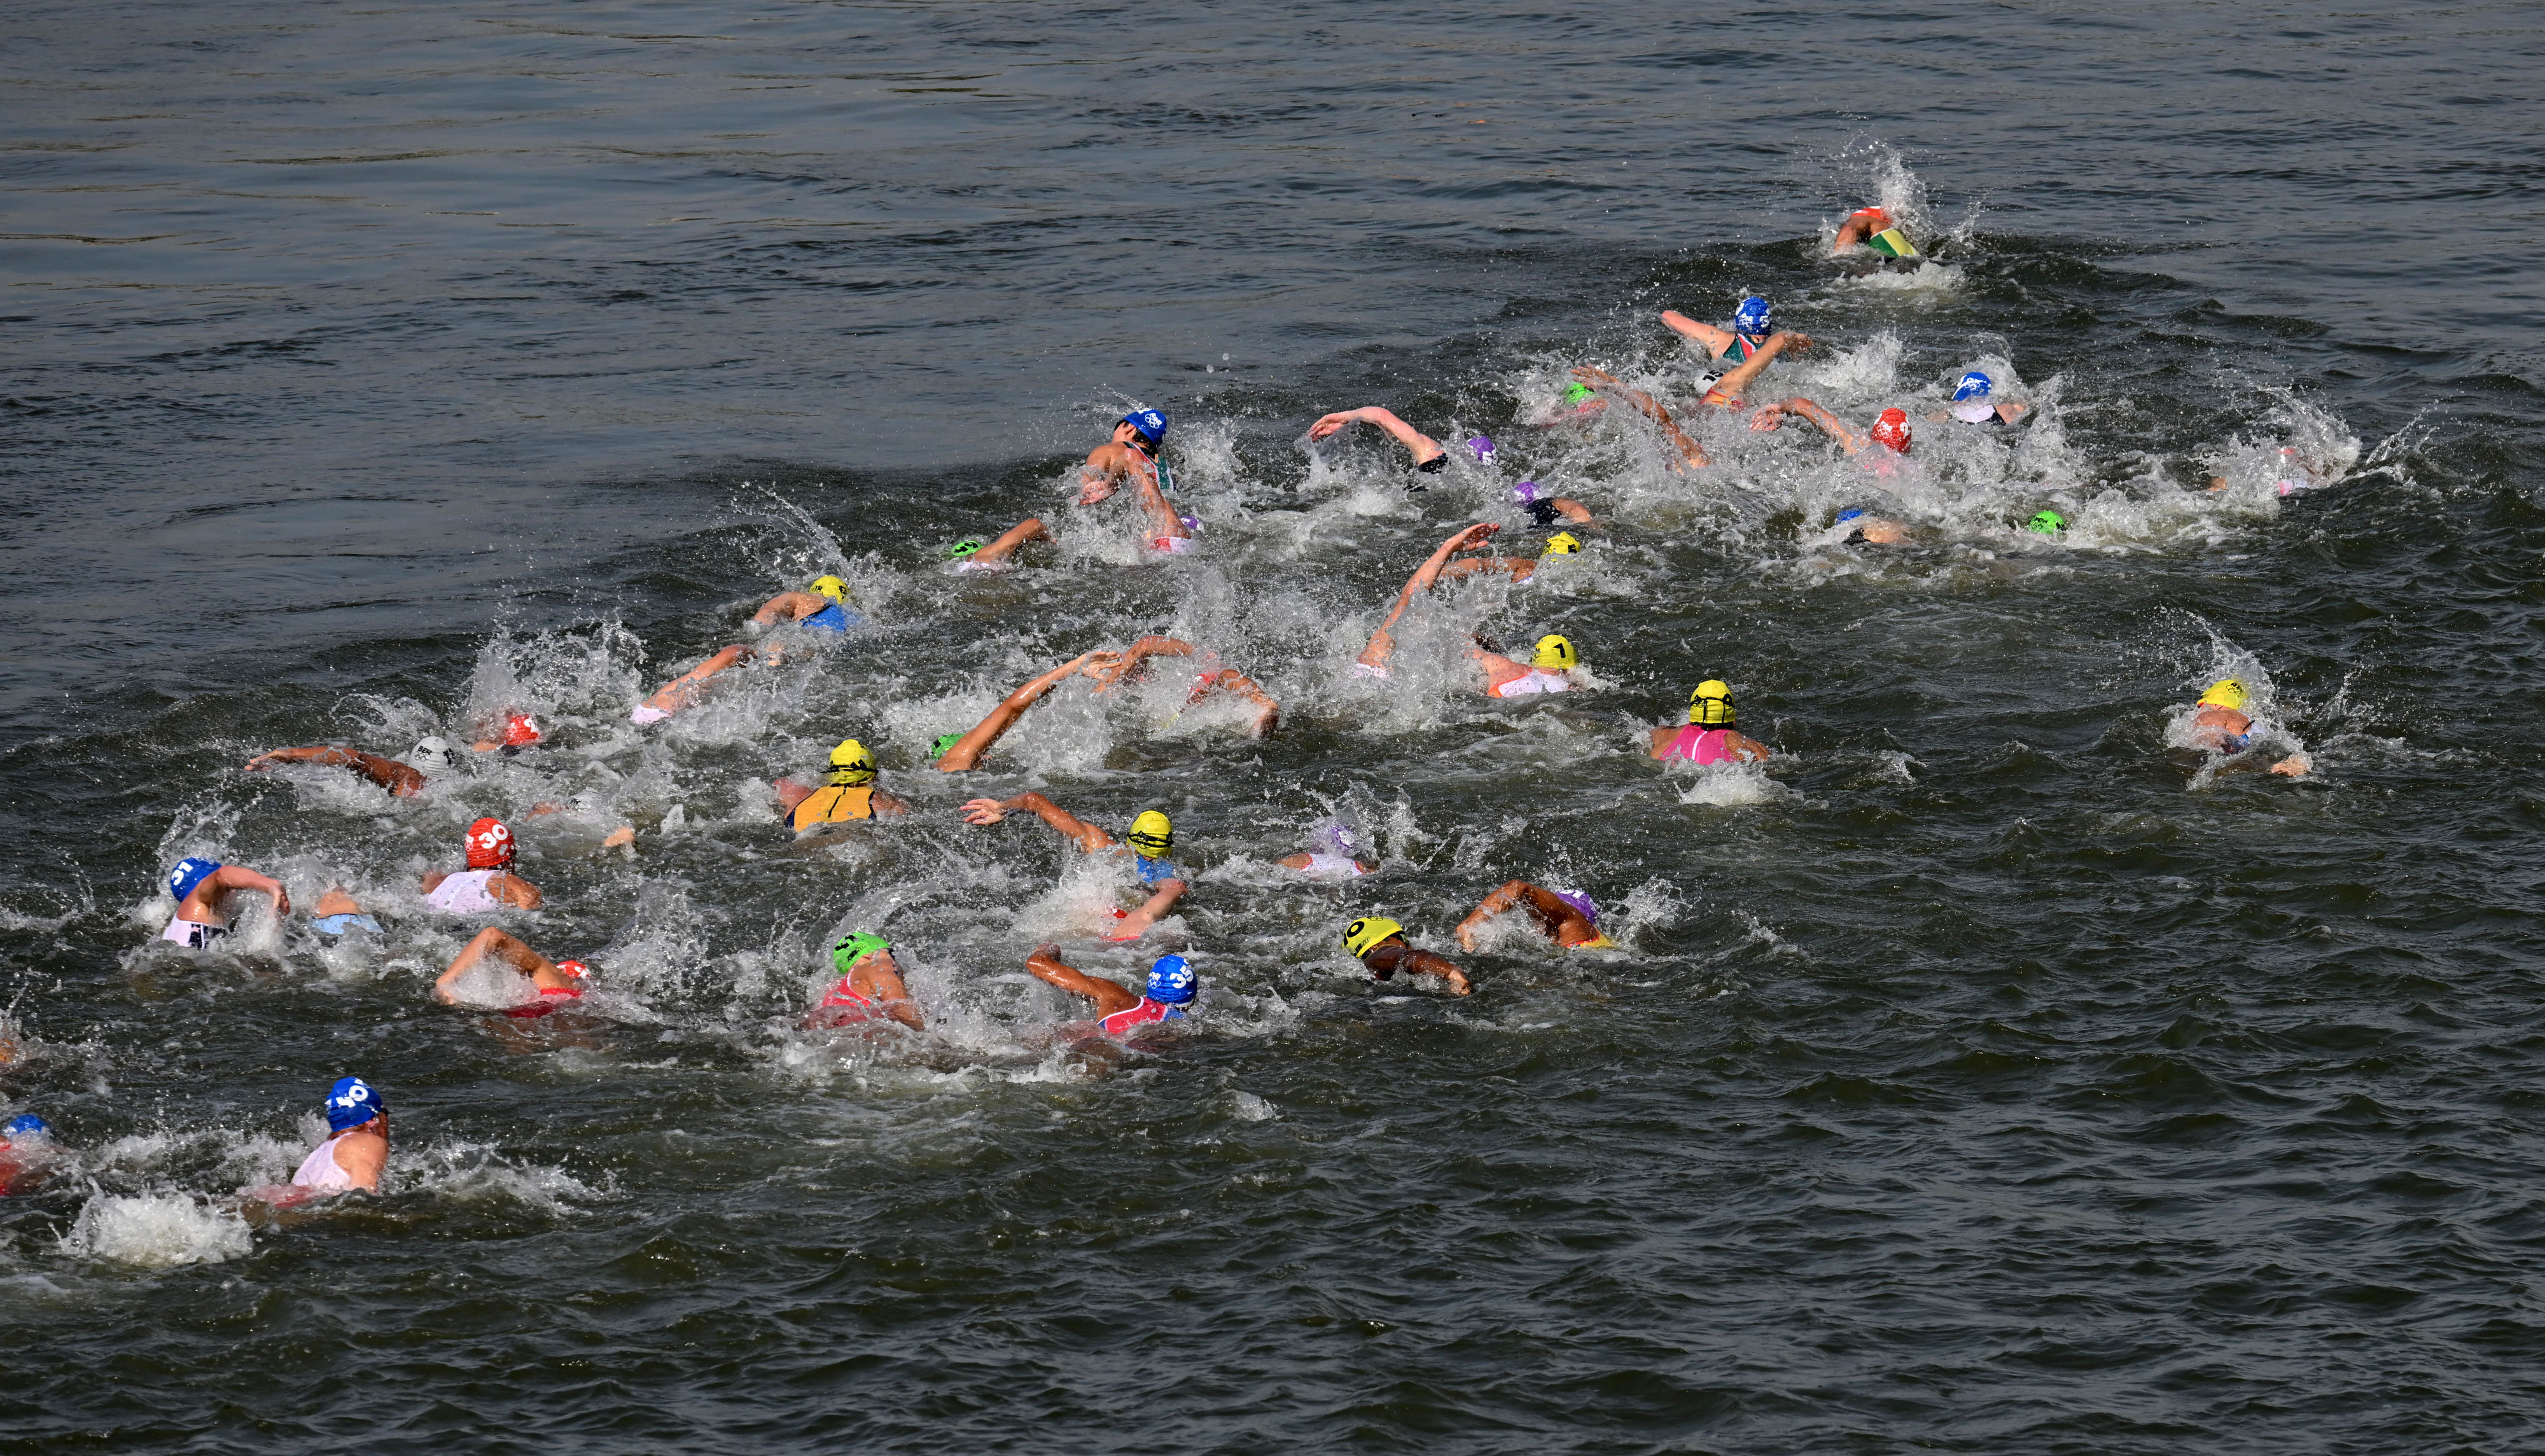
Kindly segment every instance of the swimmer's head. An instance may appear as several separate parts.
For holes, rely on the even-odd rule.
[[[824,575],[813,580],[808,586],[809,591],[834,603],[845,604],[849,601],[846,581],[835,575]]]
[[[1957,382],[1952,397],[1955,402],[1988,398],[1992,394],[1993,382],[1988,374],[1978,370],[1971,370],[1964,373]]]
[[[1468,439],[1465,443],[1478,462],[1490,461],[1496,453],[1495,444],[1490,438],[1479,436]]]
[[[954,543],[946,549],[945,556],[950,560],[962,560],[972,556],[982,549],[984,543],[976,538],[965,538]]]
[[[469,870],[499,869],[511,865],[515,860],[517,849],[515,838],[507,826],[497,819],[486,817],[472,822],[464,838],[466,865]]]
[[[386,1112],[385,1102],[373,1089],[360,1077],[349,1076],[340,1079],[332,1086],[323,1107],[331,1131],[340,1133],[362,1126]]]
[[[1691,692],[1687,718],[1689,724],[1712,728],[1730,728],[1737,722],[1737,712],[1731,689],[1722,680],[1706,680]]]
[[[1883,411],[1870,433],[1872,440],[1901,454],[1909,453],[1911,446],[1911,432],[1905,411],[1895,407]]]
[[[876,762],[872,754],[857,739],[843,741],[832,750],[829,759],[830,767],[826,781],[830,786],[851,787],[872,784],[876,776]]]
[[[1365,917],[1354,921],[1343,930],[1342,943],[1347,952],[1356,958],[1362,957],[1390,938],[1401,936],[1403,929],[1399,923],[1382,917]]]
[[[1171,820],[1162,811],[1150,810],[1138,815],[1125,839],[1138,854],[1152,858],[1163,857],[1173,848],[1173,830]]]
[[[1542,556],[1580,553],[1583,549],[1583,541],[1569,532],[1557,532],[1547,538]]]
[[[4,1136],[13,1141],[49,1141],[51,1134],[49,1124],[41,1117],[32,1114],[20,1114],[0,1127],[0,1136]]]
[[[181,903],[201,881],[222,867],[220,861],[197,857],[187,857],[178,862],[169,872],[166,883],[173,897]]]
[[[1578,666],[1578,652],[1568,638],[1558,634],[1547,634],[1536,641],[1531,659],[1531,666],[1537,669],[1554,671],[1571,669]]]
[[[1539,500],[1544,493],[1535,481],[1521,481],[1513,488],[1512,494],[1516,504],[1526,506]]]
[[[508,713],[501,738],[502,746],[506,748],[520,748],[538,744],[544,736],[534,717],[518,712]]]
[[[930,756],[932,761],[940,760],[961,741],[964,735],[958,732],[950,732],[938,736],[933,742]]]
[[[1359,847],[1357,836],[1347,826],[1338,821],[1331,821],[1318,830],[1316,842],[1330,852],[1340,855],[1350,856],[1357,854]]]
[[[1585,383],[1575,382],[1564,391],[1561,401],[1568,405],[1579,405],[1595,396],[1596,391]]]
[[[1195,977],[1185,957],[1170,953],[1154,961],[1147,974],[1145,995],[1151,1000],[1169,1005],[1181,1005],[1192,1002],[1195,992]]]
[[[585,981],[591,978],[592,970],[585,962],[573,959],[568,959],[554,962],[556,969],[575,981]]]
[[[1734,332],[1755,337],[1763,337],[1770,333],[1772,328],[1772,313],[1768,301],[1763,297],[1752,295],[1743,299],[1734,312]]]
[[[1582,914],[1587,921],[1596,928],[1600,917],[1599,907],[1587,892],[1579,890],[1552,890],[1553,894]]]
[[[410,752],[406,761],[412,767],[423,768],[437,768],[451,767],[455,761],[455,756],[449,742],[440,736],[428,736],[418,742]]]
[[[1168,419],[1162,412],[1155,409],[1144,409],[1127,414],[1116,425],[1130,425],[1137,435],[1141,437],[1148,450],[1153,453],[1161,447],[1169,427]]]
[[[832,953],[835,969],[843,975],[850,973],[858,961],[869,954],[891,951],[891,942],[885,937],[868,931],[859,931],[842,935],[834,944]]]
[[[1868,514],[1861,508],[1849,508],[1839,513],[1835,519],[1834,525],[1845,525]]]
[[[2214,682],[2198,699],[2198,705],[2224,708],[2239,711],[2246,707],[2250,699],[2246,688],[2239,679],[2229,678]]]
[[[2065,529],[2067,523],[2064,517],[2054,510],[2046,509],[2036,513],[2026,524],[2025,530],[2056,536]]]

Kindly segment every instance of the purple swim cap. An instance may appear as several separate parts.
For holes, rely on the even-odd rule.
[[[1586,892],[1578,890],[1557,890],[1552,892],[1557,898],[1574,907],[1596,928],[1600,917],[1600,911],[1595,901]]]
[[[1330,822],[1318,831],[1317,842],[1334,854],[1349,856],[1356,854],[1359,847],[1357,838],[1349,827],[1339,822]]]
[[[1491,459],[1497,450],[1494,443],[1487,437],[1479,436],[1467,440],[1466,444],[1479,462]]]
[[[1542,493],[1540,488],[1535,481],[1522,481],[1514,487],[1512,493],[1516,502],[1522,505],[1527,505],[1536,502]]]

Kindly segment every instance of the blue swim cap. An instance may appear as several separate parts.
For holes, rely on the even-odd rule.
[[[21,1114],[0,1127],[0,1134],[11,1138],[28,1137],[50,1138],[50,1129],[45,1120],[33,1114]]]
[[[1836,518],[1836,524],[1845,524],[1866,514],[1864,510],[1851,508],[1841,512]]]
[[[1132,425],[1137,432],[1148,439],[1154,446],[1162,444],[1169,427],[1167,416],[1155,409],[1145,409],[1128,414],[1118,422]]]
[[[1186,959],[1182,955],[1168,954],[1156,959],[1148,972],[1146,994],[1149,999],[1168,1005],[1188,1004],[1194,998],[1194,977]]]
[[[1771,309],[1768,301],[1762,297],[1754,295],[1745,298],[1736,309],[1734,316],[1735,333],[1758,336],[1768,335],[1771,331]]]
[[[178,862],[168,874],[167,883],[174,898],[181,902],[203,880],[222,867],[219,861],[196,857],[188,857]]]
[[[333,1086],[325,1103],[325,1113],[331,1130],[340,1133],[363,1125],[386,1110],[385,1104],[373,1089],[359,1077],[340,1078]]]
[[[1992,393],[1993,382],[1985,372],[1972,370],[1965,373],[1958,381],[1952,399],[1957,402],[1972,398],[1987,397]]]

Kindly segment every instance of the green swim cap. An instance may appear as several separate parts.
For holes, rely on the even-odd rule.
[[[965,736],[960,733],[949,732],[939,736],[934,741],[931,754],[932,762],[942,758]]]
[[[976,538],[965,538],[948,547],[945,553],[948,559],[962,559],[972,556],[982,548],[983,542]]]
[[[1567,404],[1578,404],[1594,395],[1596,391],[1586,384],[1575,381],[1564,393],[1563,402]]]
[[[2056,534],[2064,529],[2067,524],[2064,518],[2055,511],[2045,509],[2035,514],[2026,525],[2026,529],[2043,534]]]
[[[843,935],[835,943],[832,951],[835,968],[844,975],[849,973],[858,960],[870,953],[891,950],[891,942],[881,935],[863,930]]]

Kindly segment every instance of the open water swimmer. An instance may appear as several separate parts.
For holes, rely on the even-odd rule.
[[[1280,704],[1254,680],[1222,663],[1215,652],[1164,634],[1150,634],[1137,639],[1119,654],[1100,653],[1090,656],[1085,672],[1097,682],[1100,694],[1148,677],[1148,663],[1161,656],[1190,659],[1194,673],[1185,702],[1190,707],[1217,694],[1245,703],[1252,711],[1248,733],[1259,739],[1270,735],[1278,725]]]
[[[1355,424],[1370,424],[1395,441],[1409,452],[1414,469],[1419,473],[1436,474],[1443,470],[1449,461],[1448,451],[1435,440],[1412,428],[1385,407],[1372,405],[1329,413],[1311,424],[1305,438],[1312,443],[1325,441]]]
[[[933,753],[934,767],[944,772],[972,770],[995,744],[1038,700],[1065,680],[1104,660],[1102,653],[1084,653],[1023,685],[1009,694],[968,732],[939,737]]]
[[[1830,251],[1833,256],[1843,255],[1858,247],[1883,260],[1918,260],[1923,257],[1889,212],[1879,204],[1859,208],[1843,220],[1833,239]]]
[[[872,753],[859,740],[843,740],[830,752],[828,768],[820,785],[805,785],[784,777],[776,781],[774,792],[790,828],[800,837],[834,825],[909,814],[909,802],[876,788],[877,765]]]
[[[545,903],[540,888],[511,870],[518,854],[518,841],[505,823],[487,816],[472,823],[463,839],[465,866],[460,872],[427,871],[419,887],[431,908],[455,915],[481,916],[507,908],[536,910]]]
[[[1994,394],[1995,384],[1990,375],[1980,369],[1965,371],[1956,382],[1949,407],[1929,415],[1929,420],[1939,423],[1949,422],[1989,429],[2004,429],[2019,424],[2029,415],[2031,407],[2027,402]]]
[[[1703,351],[1707,359],[1722,359],[1728,352],[1737,355],[1735,363],[1746,363],[1765,350],[1774,332],[1771,305],[1766,298],[1751,294],[1741,300],[1727,329],[1705,324],[1675,310],[1666,310],[1659,316],[1663,324],[1683,340]]]
[[[269,896],[278,921],[291,913],[288,893],[279,880],[245,867],[193,856],[174,865],[165,881],[176,905],[173,915],[158,939],[191,949],[212,949],[229,934],[229,920],[221,908],[224,897],[236,891]]]
[[[1355,878],[1374,873],[1377,866],[1359,859],[1361,848],[1358,836],[1346,825],[1330,822],[1316,832],[1313,848],[1281,857],[1276,863],[1312,878],[1328,879]]]
[[[0,1197],[32,1193],[41,1187],[51,1175],[63,1152],[53,1136],[49,1122],[33,1113],[21,1113],[0,1124]]]
[[[788,624],[810,632],[844,633],[866,620],[854,607],[846,582],[838,576],[826,574],[812,580],[804,590],[783,592],[768,600],[750,618],[751,624],[762,627]]]
[[[303,763],[345,768],[401,798],[424,792],[426,773],[404,762],[339,746],[322,745],[268,751],[246,762],[246,771],[262,771],[284,764]],[[438,739],[427,739],[424,744],[439,745],[447,757],[450,749]]]
[[[1343,930],[1341,940],[1344,950],[1366,969],[1374,982],[1387,982],[1399,973],[1438,978],[1453,996],[1467,996],[1473,989],[1464,970],[1448,958],[1413,946],[1405,939],[1402,925],[1384,917],[1369,916],[1354,920]]]
[[[1456,927],[1454,933],[1461,947],[1471,953],[1479,949],[1478,933],[1492,921],[1515,910],[1525,911],[1537,930],[1556,945],[1567,950],[1615,948],[1615,942],[1599,930],[1600,909],[1590,895],[1580,890],[1554,890],[1515,878],[1487,895]]]
[[[436,980],[432,995],[441,1004],[502,1011],[511,1016],[527,1018],[545,1016],[560,1006],[582,998],[592,981],[593,969],[578,959],[550,960],[503,929],[488,926],[468,942]]]
[[[322,1104],[330,1135],[308,1153],[289,1180],[292,1188],[321,1196],[358,1191],[377,1193],[390,1151],[388,1109],[382,1096],[363,1078],[348,1075],[334,1083]]]
[[[2191,745],[2209,754],[2229,758],[2244,754],[2265,738],[2246,710],[2253,702],[2243,680],[2228,677],[2212,683],[2199,697],[2189,718]],[[2307,755],[2295,752],[2268,764],[2268,772],[2289,777],[2305,776],[2313,767]],[[2224,765],[2219,771],[2229,771]]]
[[[1650,757],[1659,761],[1685,761],[1705,768],[1717,764],[1765,762],[1772,754],[1766,746],[1737,731],[1737,708],[1729,686],[1721,680],[1706,680],[1692,689],[1684,724],[1650,728]]]
[[[1115,922],[1105,937],[1117,940],[1135,939],[1166,917],[1190,888],[1179,867],[1167,857],[1173,850],[1174,831],[1170,817],[1158,809],[1141,812],[1120,843],[1097,825],[1071,814],[1040,793],[1031,791],[1006,800],[979,798],[962,805],[963,821],[978,828],[998,825],[1012,812],[1031,813],[1064,839],[1073,842],[1087,854],[1129,854],[1137,887],[1129,892],[1138,902],[1136,908],[1116,907],[1111,912]]]
[[[889,1022],[918,1032],[928,1029],[925,1016],[907,989],[889,939],[869,931],[857,931],[842,935],[832,946],[831,959],[839,978],[801,1021],[807,1029],[840,1030],[874,1027]]]
[[[1141,542],[1153,556],[1187,555],[1198,546],[1199,520],[1182,514],[1171,499],[1172,473],[1161,455],[1169,424],[1164,412],[1144,408],[1118,420],[1108,442],[1092,449],[1081,467],[1077,507],[1084,509],[1106,502],[1126,484],[1135,491],[1146,528]],[[1027,541],[1053,539],[1040,518],[1028,518],[984,545],[961,541],[950,555],[953,568],[961,572],[1011,570],[1015,551]]]
[[[1482,672],[1482,691],[1489,696],[1506,698],[1573,690],[1577,686],[1578,653],[1570,640],[1558,633],[1540,637],[1525,664],[1479,645],[1470,647],[1467,654]],[[1444,540],[1405,584],[1392,609],[1355,661],[1355,675],[1385,680],[1391,675],[1387,666],[1396,646],[1393,630],[1414,599],[1432,590],[1456,552],[1484,547],[1501,527],[1490,522],[1468,526]]]
[[[1025,965],[1027,972],[1039,980],[1093,1003],[1093,1028],[1108,1037],[1123,1038],[1143,1027],[1185,1020],[1191,1014],[1198,988],[1195,976],[1184,955],[1163,954],[1150,965],[1142,992],[1134,992],[1107,978],[1087,974],[1062,961],[1057,943],[1038,945]]]

